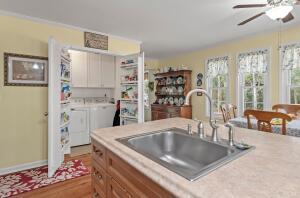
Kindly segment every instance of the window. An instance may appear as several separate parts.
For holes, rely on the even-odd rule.
[[[267,108],[269,103],[268,92],[268,50],[260,50],[252,52],[239,54],[237,58],[238,72],[238,93],[239,113],[241,114],[247,109],[258,109],[263,110]]]
[[[300,44],[293,44],[289,45],[286,45],[281,48],[282,49],[281,53],[282,61],[281,65],[282,73],[281,71],[282,76],[281,91],[281,99],[283,103],[298,104],[300,104]]]
[[[229,95],[228,84],[228,56],[224,57],[220,57],[207,60],[206,66],[207,76],[207,81],[206,86],[208,93],[212,96],[213,110],[213,111],[215,115],[219,115],[221,114],[220,109],[220,105],[228,102]],[[206,112],[207,116],[209,114],[208,110],[209,110],[208,106],[209,104],[207,100],[206,105]]]

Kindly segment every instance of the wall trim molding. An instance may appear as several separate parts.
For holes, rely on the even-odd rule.
[[[3,10],[0,9],[0,15],[6,16],[10,16],[18,18],[25,19],[35,22],[51,25],[67,28],[84,32],[89,32],[93,33],[100,34],[113,38],[120,39],[131,42],[141,45],[142,43],[142,41],[137,40],[123,37],[121,36],[113,35],[101,32],[88,29],[82,28],[78,26],[70,25],[58,22],[48,20],[36,17],[33,17],[17,13]]]
[[[26,163],[18,165],[5,168],[1,168],[0,171],[0,175],[3,175],[11,173],[25,170],[38,167],[42,166],[47,165],[47,160],[39,160],[41,161],[37,161],[28,163]]]

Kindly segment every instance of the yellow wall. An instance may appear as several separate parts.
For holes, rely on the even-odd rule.
[[[270,71],[271,105],[279,102],[279,83],[278,79],[279,75],[278,56],[278,32],[273,32],[259,35],[221,44],[210,48],[195,52],[182,55],[168,59],[160,60],[160,67],[167,66],[175,66],[183,64],[190,67],[193,71],[192,76],[192,87],[195,88],[196,84],[195,79],[198,72],[204,73],[205,69],[205,61],[207,58],[219,56],[229,55],[230,59],[230,102],[237,104],[236,89],[236,57],[237,53],[242,52],[248,51],[252,49],[265,48],[270,48],[271,60]],[[201,98],[194,95],[192,99],[193,111],[193,117],[200,119],[206,119],[205,114],[205,101],[201,96]],[[285,43],[297,41],[300,41],[300,26],[288,29],[282,32],[281,37],[281,43]]]
[[[43,115],[47,110],[47,88],[31,87],[19,87],[3,86],[4,82],[3,75],[3,52],[17,53],[40,56],[48,56],[48,37],[52,36],[60,42],[83,47],[83,32],[58,26],[43,24],[13,17],[4,16],[0,16],[0,98],[0,168],[8,167],[21,164],[47,159],[47,120]],[[140,51],[140,45],[136,43],[114,37],[109,37],[109,51],[121,53],[136,53]]]
[[[159,67],[159,60],[157,59],[153,59],[145,58],[145,71],[146,69],[157,70]]]

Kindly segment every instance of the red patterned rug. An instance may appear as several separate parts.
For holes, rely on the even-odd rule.
[[[86,168],[80,160],[73,160],[62,164],[60,168],[56,172],[53,177],[49,178],[47,177],[48,167],[44,166],[27,170],[0,176],[0,198],[13,196],[21,193],[26,192],[53,184],[67,180],[72,179],[86,175],[90,173],[87,167]]]

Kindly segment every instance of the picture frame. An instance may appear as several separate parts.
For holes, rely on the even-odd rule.
[[[94,33],[88,32],[84,32],[84,45],[85,47],[99,49],[104,50],[108,50],[108,36]]]
[[[48,58],[46,57],[27,55],[11,53],[4,53],[4,86],[25,86],[44,87],[48,87]]]

